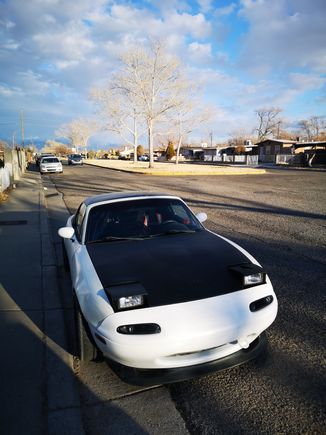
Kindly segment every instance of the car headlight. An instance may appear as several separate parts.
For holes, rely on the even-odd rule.
[[[147,293],[142,284],[135,282],[131,283],[126,283],[113,285],[104,289],[115,311],[120,311],[138,308],[145,307],[147,304]]]
[[[118,299],[117,304],[119,310],[131,308],[139,306],[142,306],[144,303],[144,299],[143,295],[132,295],[134,296],[121,297]]]
[[[241,264],[235,265],[229,267],[229,270],[240,278],[243,287],[249,287],[259,285],[266,283],[266,274],[261,267],[252,263],[245,263]]]
[[[255,285],[262,284],[265,282],[265,274],[261,272],[257,273],[251,274],[250,275],[244,276],[244,286],[251,286]]]

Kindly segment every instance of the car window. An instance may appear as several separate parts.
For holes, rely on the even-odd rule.
[[[103,205],[93,206],[89,213],[88,218],[86,234],[86,243],[94,241],[100,241],[109,238],[141,238],[152,237],[173,232],[180,232],[199,231],[203,228],[192,213],[180,200],[164,198],[160,199],[154,198],[153,199],[122,201]]]
[[[82,227],[85,215],[86,209],[86,207],[84,203],[82,203],[77,211],[75,215],[74,222],[74,226],[73,224],[77,238],[80,242],[82,235]]]
[[[49,157],[47,158],[42,158],[41,163],[59,163],[59,162],[58,158],[54,157]]]

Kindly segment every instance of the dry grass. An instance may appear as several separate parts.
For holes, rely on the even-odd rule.
[[[4,193],[5,192],[0,192],[0,203],[6,201],[8,198],[8,194]]]

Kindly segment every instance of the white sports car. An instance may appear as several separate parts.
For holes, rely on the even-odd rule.
[[[121,192],[90,197],[81,204],[76,213],[68,219],[66,227],[59,229],[59,235],[63,238],[65,263],[70,269],[75,302],[79,355],[81,359],[91,360],[102,354],[122,379],[128,382],[140,385],[179,381],[201,374],[234,366],[254,358],[265,348],[266,340],[264,332],[273,322],[277,314],[277,300],[269,278],[256,260],[246,251],[231,241],[204,228],[202,224],[207,218],[205,213],[194,214],[180,198],[171,195],[143,192]]]

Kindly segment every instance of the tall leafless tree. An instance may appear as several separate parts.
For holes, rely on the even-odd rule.
[[[201,125],[209,121],[213,114],[213,109],[209,107],[203,108],[196,99],[191,98],[173,113],[173,117],[168,120],[170,127],[173,126],[171,131],[168,136],[171,137],[171,133],[176,139],[177,146],[176,153],[176,158],[175,163],[179,164],[180,149],[183,143],[189,134],[190,134]]]
[[[255,111],[258,117],[258,127],[254,130],[257,134],[258,141],[261,141],[265,139],[270,136],[275,135],[276,131],[276,136],[280,128],[281,120],[279,115],[283,110],[279,108],[272,107],[270,108],[265,108],[259,109]]]
[[[299,127],[305,137],[308,141],[318,140],[319,139],[321,134],[325,133],[326,124],[325,117],[321,116],[312,116],[308,119],[306,119],[299,121]]]
[[[167,55],[161,43],[156,41],[151,43],[149,49],[145,50],[141,48],[131,51],[122,57],[121,69],[114,77],[112,81],[112,88],[119,92],[132,102],[132,108],[145,120],[148,137],[148,145],[150,158],[149,167],[154,167],[153,146],[153,141],[155,126],[166,118],[172,111],[176,111],[184,105],[189,84],[185,78],[181,65],[177,58]]]
[[[144,126],[138,109],[131,99],[129,94],[123,93],[112,84],[108,83],[106,87],[94,89],[91,92],[91,99],[94,101],[98,108],[98,114],[101,119],[101,128],[119,135],[125,142],[133,146],[134,150],[134,162],[137,162],[137,150],[139,137],[141,137],[144,132]]]
[[[63,137],[67,139],[70,143],[72,147],[76,148],[77,152],[79,150],[79,146],[83,148],[87,155],[87,150],[88,142],[89,138],[96,133],[99,129],[98,124],[95,120],[86,118],[79,118],[74,120],[69,123],[62,125],[56,133],[56,137]]]

